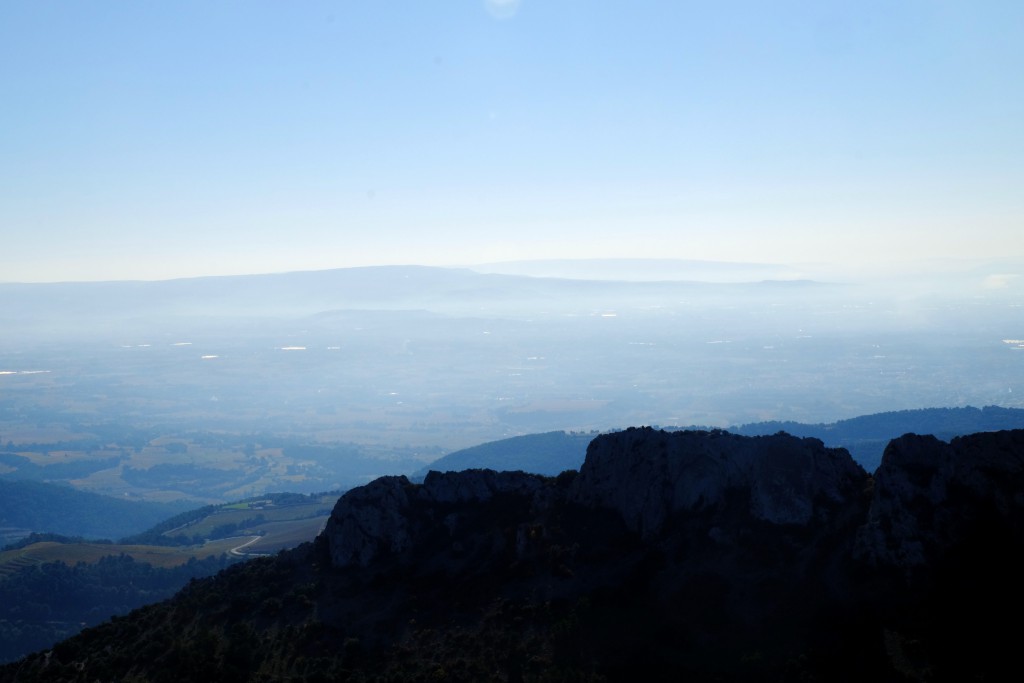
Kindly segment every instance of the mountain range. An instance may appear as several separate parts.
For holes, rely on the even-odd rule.
[[[470,269],[415,266],[378,266],[273,274],[187,278],[178,280],[45,283],[0,283],[0,312],[10,321],[27,327],[82,319],[153,320],[201,316],[282,316],[292,318],[336,310],[389,311],[429,310],[441,314],[472,314],[484,308],[492,313],[578,310],[589,306],[604,307],[660,302],[679,298],[737,296],[771,296],[781,289],[834,291],[840,286],[790,279],[747,282],[705,282],[689,280],[629,281],[587,280],[476,272]]]
[[[1024,546],[1024,430],[974,434],[944,442],[932,436],[905,435],[889,442],[877,471],[870,475],[843,449],[826,448],[819,440],[781,434],[751,437],[716,430],[667,432],[646,427],[593,438],[581,470],[552,477],[485,470],[430,474],[418,485],[403,477],[384,477],[342,495],[317,541],[269,558],[256,559],[191,584],[174,598],[88,631],[51,649],[0,669],[2,680],[222,680],[477,680],[916,681],[1003,680],[1015,668],[1018,631],[1013,625],[1024,603],[1020,579]]]

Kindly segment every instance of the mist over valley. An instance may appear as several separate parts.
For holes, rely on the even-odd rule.
[[[173,281],[0,285],[0,313],[8,323],[0,343],[0,443],[11,456],[31,459],[41,479],[63,480],[85,490],[153,499],[230,500],[271,490],[320,491],[351,487],[387,473],[412,473],[447,452],[509,437],[558,430],[590,432],[640,425],[724,427],[768,421],[823,423],[874,413],[930,407],[984,406],[1023,407],[1020,331],[1024,328],[1021,287],[988,288],[984,270],[896,284],[777,280],[737,282],[589,280],[480,273],[466,269],[397,266]],[[678,262],[676,276],[716,272],[726,280],[738,271],[728,264]],[[638,270],[635,261],[575,262],[575,269]],[[669,262],[652,262],[652,272],[663,272]]]

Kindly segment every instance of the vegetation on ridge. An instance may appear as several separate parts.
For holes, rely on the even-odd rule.
[[[97,627],[42,653],[0,669],[0,676],[24,681],[373,680],[689,680],[700,681],[881,680],[898,681],[995,680],[1013,665],[1012,635],[1003,625],[1024,607],[1024,592],[1016,578],[1024,548],[1024,513],[1019,500],[1024,431],[975,435],[947,444],[929,437],[905,437],[890,444],[883,468],[872,477],[855,466],[845,453],[784,435],[750,438],[719,432],[677,435],[645,429],[600,438],[600,462],[555,478],[476,471],[432,476],[422,486],[394,477],[343,496],[332,514],[333,525],[312,544],[229,568],[210,579],[193,582],[175,598]],[[686,439],[697,470],[662,468]],[[646,501],[613,496],[621,488],[648,492]],[[335,553],[337,544],[363,544],[368,553]],[[609,495],[608,507],[584,502]],[[802,487],[785,496],[791,480]],[[664,518],[649,515],[663,505]]]

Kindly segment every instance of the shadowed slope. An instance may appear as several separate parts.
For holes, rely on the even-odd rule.
[[[948,443],[907,435],[891,444],[876,479],[865,474],[843,450],[782,434],[751,439],[720,432],[667,432],[633,429],[595,438],[581,473],[567,472],[556,478],[481,470],[430,475],[421,486],[400,477],[386,477],[342,496],[317,542],[272,558],[252,561],[190,586],[173,600],[132,614],[0,671],[7,680],[276,680],[289,677],[336,680],[709,680],[961,680],[966,673],[991,681],[1013,657],[989,612],[1010,614],[1024,606],[1010,559],[1022,549],[1020,484],[1024,431],[981,434]],[[1005,563],[1003,570],[969,561],[974,555]],[[926,549],[919,557],[900,550],[916,542]]]

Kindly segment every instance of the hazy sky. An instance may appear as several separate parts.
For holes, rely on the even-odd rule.
[[[153,278],[399,263],[454,264],[528,258],[642,256],[788,263],[832,261],[867,264],[905,258],[1024,258],[1024,1],[730,1],[441,0],[73,2],[6,0],[0,4],[0,281]]]

